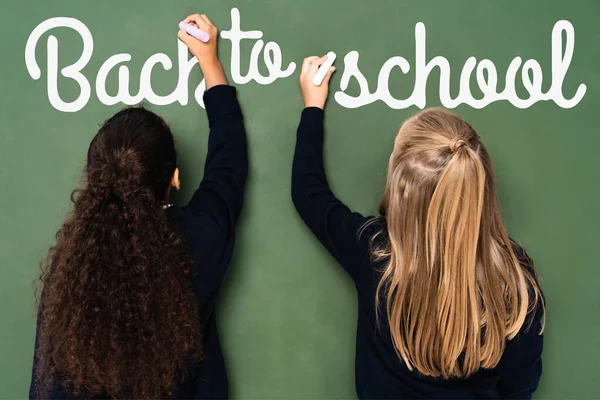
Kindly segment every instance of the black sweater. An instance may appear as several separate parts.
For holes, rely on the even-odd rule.
[[[234,244],[235,226],[242,207],[244,189],[248,168],[246,137],[241,110],[237,100],[235,87],[221,85],[209,89],[204,95],[204,99],[210,127],[207,158],[205,164],[204,177],[189,203],[183,208],[172,206],[167,211],[177,229],[183,231],[189,245],[193,260],[194,289],[201,311],[201,323],[204,357],[201,363],[190,365],[185,379],[175,387],[174,398],[228,398],[228,385],[224,361],[217,333],[215,310],[215,303],[219,289],[232,255]],[[50,394],[50,398],[72,398],[64,388],[54,387]],[[30,397],[34,396],[36,379],[35,372],[36,354],[34,360]]]
[[[380,326],[377,327],[375,311],[375,293],[380,276],[370,259],[369,241],[377,231],[387,232],[385,219],[379,217],[359,236],[358,231],[366,222],[374,219],[349,210],[330,190],[324,169],[323,158],[323,127],[324,111],[317,108],[305,108],[298,129],[292,176],[292,196],[296,209],[306,224],[332,255],[351,276],[356,286],[358,295],[358,322],[355,367],[357,394],[359,398],[517,398],[530,397],[537,387],[541,374],[542,336],[537,335],[541,327],[541,312],[537,313],[516,338],[508,343],[499,365],[493,369],[481,369],[467,379],[443,379],[426,377],[408,369],[404,362],[397,356],[389,332],[389,325],[384,312],[380,314]]]

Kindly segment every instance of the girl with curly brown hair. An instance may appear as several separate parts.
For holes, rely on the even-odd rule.
[[[197,58],[206,81],[207,90],[204,96],[210,127],[208,150],[203,180],[189,203],[183,209],[169,204],[171,186],[179,189],[179,173],[173,136],[164,119],[139,106],[122,110],[104,123],[90,144],[85,171],[86,183],[72,195],[74,209],[57,233],[56,240],[42,266],[40,281],[42,285],[30,397],[189,398],[227,398],[227,378],[215,323],[215,299],[233,250],[235,225],[242,206],[247,167],[246,135],[235,89],[228,85],[217,55],[217,29],[205,15],[194,15],[185,20],[210,33],[210,42],[203,43],[180,31],[178,36]]]

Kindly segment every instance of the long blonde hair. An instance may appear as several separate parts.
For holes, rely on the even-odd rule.
[[[389,238],[384,245],[372,245],[372,257],[384,265],[376,296],[377,311],[384,306],[389,322],[391,337],[397,353],[411,370],[415,368],[423,375],[447,378],[468,376],[481,368],[493,368],[499,363],[506,341],[514,338],[528,320],[527,315],[539,305],[545,307],[533,268],[521,265],[501,219],[495,192],[495,181],[490,158],[478,135],[470,125],[452,113],[441,109],[429,109],[419,113],[404,123],[397,136],[390,159],[386,186],[380,210],[386,218]]]

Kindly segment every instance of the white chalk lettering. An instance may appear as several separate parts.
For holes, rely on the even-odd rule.
[[[41,71],[36,61],[35,52],[37,44],[42,35],[48,31],[56,27],[68,27],[78,32],[83,41],[83,52],[79,59],[73,64],[62,69],[61,73],[64,77],[73,79],[79,84],[80,90],[80,94],[76,100],[70,103],[64,102],[61,98],[58,92],[58,41],[55,36],[51,35],[48,37],[47,48],[47,85],[48,99],[52,106],[58,110],[66,112],[75,112],[81,110],[87,103],[91,94],[91,88],[89,82],[81,72],[82,68],[90,61],[93,53],[93,38],[91,33],[87,27],[77,19],[62,17],[55,17],[47,20],[38,25],[31,33],[26,43],[25,54],[26,67],[30,75],[34,80],[38,80],[41,76]]]
[[[172,93],[166,96],[157,95],[152,88],[152,70],[159,64],[166,71],[173,69],[173,62],[165,53],[157,53],[148,58],[141,69],[139,92],[134,96],[129,91],[130,71],[126,63],[132,60],[131,54],[123,53],[112,55],[102,64],[96,76],[95,89],[99,101],[106,105],[124,104],[131,105],[139,103],[145,100],[156,105],[168,105],[177,102],[185,106],[188,102],[188,81],[190,72],[198,62],[195,57],[189,58],[187,47],[178,40],[178,82]],[[60,70],[63,77],[75,80],[80,86],[80,95],[75,101],[68,103],[60,98],[58,87],[58,41],[54,35],[48,36],[47,65],[48,99],[53,107],[62,112],[75,112],[81,110],[89,101],[91,94],[90,82],[81,72],[91,59],[93,52],[93,37],[88,28],[78,19],[58,17],[45,20],[33,30],[26,43],[25,60],[28,71],[31,77],[36,80],[41,77],[41,71],[36,60],[35,52],[38,42],[45,33],[55,28],[65,27],[75,30],[80,36],[84,43],[83,53],[77,62]],[[233,8],[231,12],[232,26],[231,30],[222,32],[222,38],[232,40],[231,67],[234,83],[245,84],[252,80],[263,85],[272,84],[276,79],[290,77],[295,72],[296,64],[292,62],[282,70],[283,59],[281,49],[277,43],[269,42],[265,45],[263,39],[255,42],[251,54],[248,75],[242,76],[240,72],[241,57],[240,42],[244,39],[260,39],[264,34],[260,31],[245,32],[240,29],[240,16],[238,8]],[[118,89],[116,94],[112,95],[107,92],[106,83],[109,74],[118,67]],[[194,92],[195,101],[200,105],[204,106],[202,97],[207,85],[203,79]],[[258,64],[261,51],[269,74],[265,76],[260,74]]]
[[[562,108],[571,108],[578,104],[584,96],[587,89],[585,84],[580,84],[573,98],[566,99],[563,94],[563,82],[573,57],[575,35],[573,26],[569,21],[561,20],[555,24],[552,33],[552,82],[549,91],[543,94],[542,87],[543,78],[541,66],[537,60],[529,59],[524,63],[521,72],[522,83],[530,97],[522,99],[517,95],[515,87],[517,72],[522,63],[521,57],[515,57],[507,68],[505,89],[498,93],[497,82],[497,68],[491,60],[484,59],[477,63],[476,57],[469,57],[463,66],[460,77],[459,94],[453,99],[450,93],[450,64],[445,57],[437,56],[427,62],[426,57],[426,31],[424,23],[417,23],[415,27],[415,80],[412,94],[406,99],[401,100],[393,97],[388,88],[389,76],[393,67],[398,66],[404,74],[410,72],[410,65],[406,59],[398,56],[390,58],[380,69],[376,90],[372,94],[366,79],[358,67],[359,53],[355,51],[348,53],[344,61],[344,70],[339,91],[334,94],[337,103],[347,108],[358,108],[381,100],[393,109],[403,109],[414,105],[422,109],[427,106],[426,91],[429,75],[436,66],[440,70],[439,98],[442,105],[447,108],[454,108],[461,104],[466,104],[478,110],[496,101],[505,100],[519,108],[527,108],[539,101],[553,101]],[[483,95],[481,99],[474,98],[470,89],[470,78],[476,66],[476,82]],[[351,77],[357,80],[360,91],[359,96],[352,96],[346,93]],[[566,43],[563,49],[563,31],[566,35]]]
[[[478,110],[494,102],[505,100],[521,110],[541,101],[552,101],[561,108],[573,108],[584,98],[587,88],[585,84],[580,84],[570,99],[563,94],[563,84],[573,58],[575,42],[574,26],[568,21],[560,20],[554,24],[551,36],[551,85],[545,94],[542,88],[544,80],[541,64],[535,59],[522,60],[518,55],[511,61],[506,70],[504,88],[498,88],[498,70],[491,59],[467,58],[460,72],[458,95],[454,98],[450,92],[451,80],[451,65],[445,57],[438,55],[428,60],[426,52],[426,26],[417,22],[415,29],[414,85],[411,93],[399,98],[390,93],[389,80],[392,73],[408,74],[411,70],[411,63],[403,56],[392,56],[381,66],[374,91],[370,90],[368,81],[359,68],[359,51],[351,51],[346,54],[339,90],[334,95],[337,104],[347,108],[359,108],[381,100],[391,109],[403,109],[413,106],[424,108],[428,105],[426,95],[430,74],[435,68],[439,70],[439,101],[445,108],[454,108],[464,103]],[[152,87],[152,74],[155,67],[170,71],[175,64],[166,53],[156,53],[146,60],[140,72],[138,94],[132,94],[129,87],[131,73],[127,64],[133,57],[126,53],[115,54],[103,62],[95,78],[95,93],[101,103],[107,105],[123,104],[131,105],[146,101],[156,105],[168,105],[176,102],[187,106],[189,98],[188,87],[189,76],[197,61],[195,57],[190,57],[186,46],[177,40],[177,82],[172,92],[164,96],[156,94]],[[77,112],[86,106],[90,99],[92,90],[89,79],[81,72],[93,57],[94,39],[85,24],[75,18],[55,17],[42,22],[31,32],[25,47],[25,65],[33,80],[39,80],[43,74],[36,59],[36,47],[43,35],[56,28],[68,28],[78,33],[83,42],[83,51],[76,62],[61,69],[60,76],[75,81],[79,87],[79,96],[69,103],[59,95],[59,44],[56,36],[48,35],[46,68],[48,100],[55,109],[65,112]],[[221,32],[221,38],[231,41],[230,70],[234,83],[242,85],[253,81],[261,85],[270,85],[278,79],[290,77],[296,71],[296,63],[291,62],[284,68],[282,51],[278,43],[262,41],[263,32],[258,30],[242,31],[240,11],[235,7],[231,11],[231,29]],[[242,40],[254,40],[245,75],[241,70],[242,63],[241,44]],[[112,73],[118,73],[117,93],[108,94],[106,86],[107,78]],[[202,99],[206,86],[204,78],[195,89],[194,96],[197,103],[204,107]],[[482,94],[480,98],[474,98],[470,87],[473,74],[479,90]],[[359,94],[354,96],[346,93],[352,79],[358,84]],[[528,97],[519,97],[516,88],[518,78]],[[260,74],[261,53],[267,75]]]
[[[221,32],[221,37],[230,40],[232,44],[231,57],[231,72],[233,80],[238,84],[245,84],[253,80],[260,84],[265,85],[270,84],[279,78],[286,78],[293,74],[296,67],[295,63],[290,63],[286,69],[282,71],[282,55],[281,50],[278,44],[273,42],[268,42],[264,48],[263,58],[269,72],[268,76],[262,76],[258,69],[258,57],[264,45],[263,40],[258,40],[254,45],[251,52],[249,69],[247,75],[243,76],[240,71],[241,57],[240,42],[244,39],[261,39],[264,34],[260,31],[249,31],[245,32],[240,30],[240,14],[238,8],[232,8],[231,13],[232,26],[231,30]]]

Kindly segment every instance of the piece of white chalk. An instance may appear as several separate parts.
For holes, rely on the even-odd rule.
[[[319,68],[317,72],[314,76],[312,81],[315,86],[320,86],[325,78],[329,70],[332,66],[336,58],[336,53],[330,51],[327,55],[327,59]]]
[[[187,34],[201,41],[207,43],[210,39],[210,35],[206,32],[193,25],[186,23],[183,21],[179,23],[179,28],[185,30]]]

